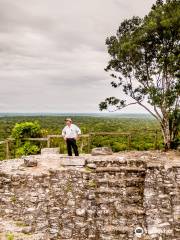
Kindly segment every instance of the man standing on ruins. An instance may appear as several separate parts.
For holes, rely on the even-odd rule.
[[[72,148],[74,151],[75,156],[79,156],[78,148],[76,143],[76,139],[77,140],[79,135],[81,134],[81,130],[74,124],[72,124],[72,122],[71,118],[66,118],[65,123],[66,121],[66,126],[64,127],[62,131],[62,135],[64,139],[66,142],[68,154],[68,156],[72,156]]]

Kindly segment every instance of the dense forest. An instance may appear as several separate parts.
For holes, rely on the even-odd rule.
[[[163,148],[163,143],[160,128],[156,120],[152,118],[143,115],[141,116],[134,115],[133,117],[126,115],[122,116],[117,115],[113,116],[73,116],[74,123],[78,125],[81,129],[83,134],[92,133],[90,141],[86,138],[80,138],[78,142],[81,152],[87,152],[94,147],[109,146],[116,152],[124,150],[138,150],[161,149]],[[61,131],[65,123],[64,120],[66,116],[5,116],[0,118],[0,141],[5,139],[11,136],[12,130],[16,123],[25,122],[31,122],[38,121],[41,127],[42,131],[42,137],[46,137],[48,134],[61,134]],[[55,139],[57,138],[51,140],[51,147],[60,147],[60,152],[65,154],[66,148],[63,139]],[[120,135],[103,135],[103,133],[99,135],[96,134],[102,132],[113,132],[120,133]],[[0,145],[0,158],[3,159],[4,157],[4,145]],[[37,144],[40,144],[40,148],[46,147],[47,142],[37,142]],[[11,147],[11,156],[14,157],[14,151],[15,147],[12,142]]]

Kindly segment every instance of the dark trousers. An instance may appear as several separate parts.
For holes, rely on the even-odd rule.
[[[66,140],[68,155],[71,156],[72,156],[72,148],[74,150],[75,156],[79,156],[78,149],[76,142],[77,141],[73,138],[67,138]]]

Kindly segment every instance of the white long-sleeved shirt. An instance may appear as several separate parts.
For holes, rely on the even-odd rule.
[[[71,126],[65,126],[62,131],[62,136],[68,138],[76,138],[80,133],[81,135],[81,129],[80,131],[79,127],[78,127],[74,124],[69,125]]]

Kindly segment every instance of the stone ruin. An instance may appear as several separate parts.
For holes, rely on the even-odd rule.
[[[3,240],[9,239],[20,240],[30,239],[35,240],[126,240],[147,239],[158,240],[180,240],[180,157],[170,156],[168,154],[156,152],[128,152],[110,155],[99,156],[83,155],[79,157],[69,157],[59,154],[55,149],[47,150],[42,150],[42,155],[29,156],[21,159],[5,160],[0,163],[0,239]]]

